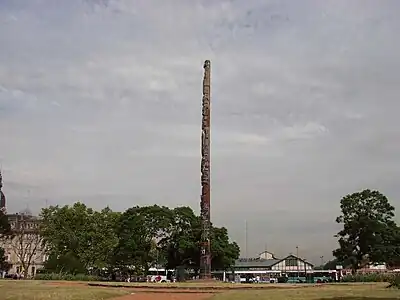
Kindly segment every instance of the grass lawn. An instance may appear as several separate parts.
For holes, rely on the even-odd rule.
[[[128,294],[127,291],[109,288],[104,288],[88,287],[84,285],[69,286],[65,285],[55,286],[57,285],[51,285],[51,282],[29,281],[0,280],[0,300],[48,300],[52,299],[57,300],[100,300],[112,298]]]
[[[396,289],[386,289],[387,283],[381,284],[337,284],[314,286],[307,285],[305,286],[280,284],[278,289],[269,284],[265,284],[265,288],[258,290],[240,290],[241,285],[235,285],[236,289],[215,294],[210,296],[210,300],[389,300],[400,299],[400,290]],[[133,289],[115,288],[107,288],[89,287],[85,283],[67,282],[35,281],[14,281],[0,280],[0,300],[98,300],[109,299],[131,293]],[[195,283],[182,284],[175,284],[182,289],[186,287],[193,287]],[[153,294],[152,299],[163,299],[163,294]],[[185,299],[191,300],[191,295],[184,295]],[[174,292],[173,288],[170,292]]]
[[[373,284],[340,284],[324,285],[312,287],[285,289],[271,289],[248,291],[234,291],[215,295],[211,300],[307,300],[387,300],[400,299],[400,290],[396,289],[386,289],[387,283],[379,284]]]

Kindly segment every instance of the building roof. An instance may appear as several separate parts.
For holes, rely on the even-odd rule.
[[[299,257],[294,256],[296,255],[291,254],[286,257],[278,261],[282,261],[290,258],[294,258],[299,260],[303,262],[312,266],[313,267],[314,265],[310,262],[306,260]]]
[[[235,261],[235,267],[242,268],[246,268],[265,267],[270,267],[282,260],[276,259],[263,259],[255,258],[251,258],[249,259],[239,259]]]
[[[267,250],[265,250],[260,253],[258,254],[260,255],[266,253],[273,255],[275,254]]]
[[[259,253],[259,256],[261,256],[261,255],[266,253],[271,255],[274,259],[277,259],[274,254],[274,253],[271,252],[267,250],[262,251],[264,252]]]
[[[7,214],[9,221],[19,221],[34,222],[39,221],[39,218],[37,216],[20,213],[14,213],[12,214]]]
[[[280,262],[290,258],[294,258],[312,266],[312,267],[315,266],[311,263],[301,258],[297,257],[293,255],[288,255],[288,256],[282,259],[268,259],[252,258],[246,259],[242,258],[235,261],[235,267],[238,268],[260,268],[264,267],[266,268],[271,267],[275,265]]]

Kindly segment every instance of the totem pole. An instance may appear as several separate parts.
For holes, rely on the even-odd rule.
[[[2,174],[0,169],[0,211],[4,213],[6,212],[6,199],[4,193],[2,191],[3,184],[2,181]]]
[[[202,227],[201,246],[200,269],[200,279],[211,279],[211,262],[210,239],[210,231],[211,227],[210,218],[210,74],[211,64],[209,60],[205,60],[204,65],[203,90],[202,105],[202,125],[201,148],[201,223]]]

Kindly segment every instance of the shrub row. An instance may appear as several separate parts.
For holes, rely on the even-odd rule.
[[[391,284],[387,287],[392,288],[396,288],[400,289],[400,274],[397,274],[393,276],[392,277],[389,282]]]
[[[370,274],[362,274],[348,275],[343,277],[342,280],[344,282],[391,282],[395,276],[394,274],[382,273],[374,273]]]
[[[72,275],[72,274],[52,273],[44,273],[42,274],[36,274],[35,279],[36,280],[41,280],[66,281],[101,281],[101,278],[96,276],[81,274]]]

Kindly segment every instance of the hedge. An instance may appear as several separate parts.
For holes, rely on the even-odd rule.
[[[391,284],[387,287],[390,288],[396,288],[400,289],[400,274],[397,274],[393,276],[392,277],[389,282]]]
[[[363,274],[347,275],[342,278],[343,283],[344,282],[391,282],[396,275],[392,274],[384,273],[373,273],[371,274]]]
[[[72,274],[52,273],[44,273],[42,274],[36,274],[35,276],[35,280],[42,280],[63,281],[101,281],[100,277],[96,276],[81,274],[72,275]]]

